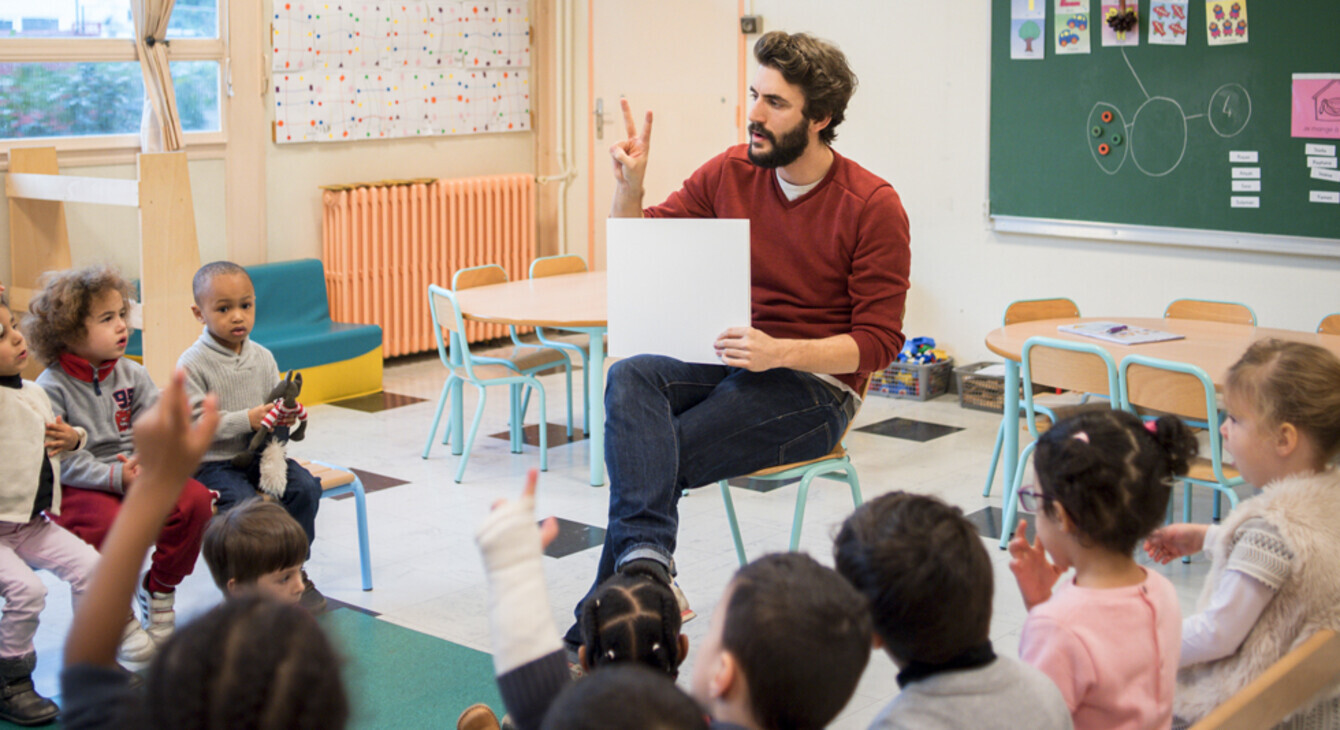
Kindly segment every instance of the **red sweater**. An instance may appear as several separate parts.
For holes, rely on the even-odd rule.
[[[775,170],[757,167],[748,160],[745,145],[734,146],[701,166],[664,203],[644,210],[647,217],[744,218],[750,220],[752,325],[773,337],[813,340],[846,333],[855,339],[860,351],[859,372],[834,376],[861,393],[869,373],[886,368],[903,346],[902,322],[910,270],[909,223],[898,195],[888,183],[835,152],[829,172],[817,186],[792,202],[787,200],[778,183]]]

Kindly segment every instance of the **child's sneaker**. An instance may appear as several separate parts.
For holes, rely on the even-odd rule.
[[[696,613],[690,608],[686,597],[676,581],[672,580],[671,587],[681,612],[681,624],[686,623],[696,617]]]
[[[142,581],[136,589],[136,599],[140,612],[142,625],[146,632],[156,644],[161,644],[167,640],[175,628],[175,592],[163,593],[149,590]]]
[[[132,614],[127,620],[122,636],[117,655],[120,660],[140,663],[149,661],[154,655],[156,651],[156,646],[153,640],[141,625],[138,619]]]

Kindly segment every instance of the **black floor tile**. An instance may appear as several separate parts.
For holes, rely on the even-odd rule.
[[[556,558],[560,558],[595,547],[600,547],[603,543],[606,529],[558,517],[559,533],[557,537],[544,551],[545,555]]]
[[[409,483],[408,481],[355,468],[349,469],[358,476],[363,485],[365,494]],[[355,497],[351,492],[330,498],[336,500],[341,500]]]
[[[1003,520],[1003,511],[996,507],[988,507],[966,515],[966,519],[973,524],[981,536],[998,540],[1001,535],[1001,524]],[[1019,512],[1018,517],[1028,524],[1027,533],[1028,540],[1032,540],[1034,536],[1033,520],[1034,516],[1030,514]]]
[[[548,426],[547,438],[550,446],[555,446],[585,440],[587,436],[578,425],[574,424],[572,439],[568,438],[565,424],[558,424],[550,422]],[[530,424],[523,427],[523,440],[526,445],[539,447],[539,424]],[[509,432],[503,431],[489,435],[489,437],[504,440],[510,440]]]
[[[382,392],[331,402],[330,405],[348,408],[369,413],[374,413],[424,401],[425,399],[407,395],[386,392]]]
[[[326,595],[327,605],[327,611],[332,611],[336,609],[346,609],[361,613],[374,617],[380,617],[380,613],[372,610],[351,604],[346,603],[330,597]]]
[[[909,419],[900,417],[896,417],[855,429],[860,432],[870,433],[920,442],[925,442],[963,430],[962,428]]]

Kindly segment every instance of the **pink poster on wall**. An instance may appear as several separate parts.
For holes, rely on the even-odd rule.
[[[1340,73],[1299,73],[1292,75],[1292,113],[1291,136],[1305,138],[1323,138],[1340,139]]]

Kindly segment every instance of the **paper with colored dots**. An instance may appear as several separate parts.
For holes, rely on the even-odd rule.
[[[529,130],[530,17],[528,0],[498,0],[483,2],[275,1],[272,31],[272,88],[275,100],[275,140],[280,143],[360,140]]]

